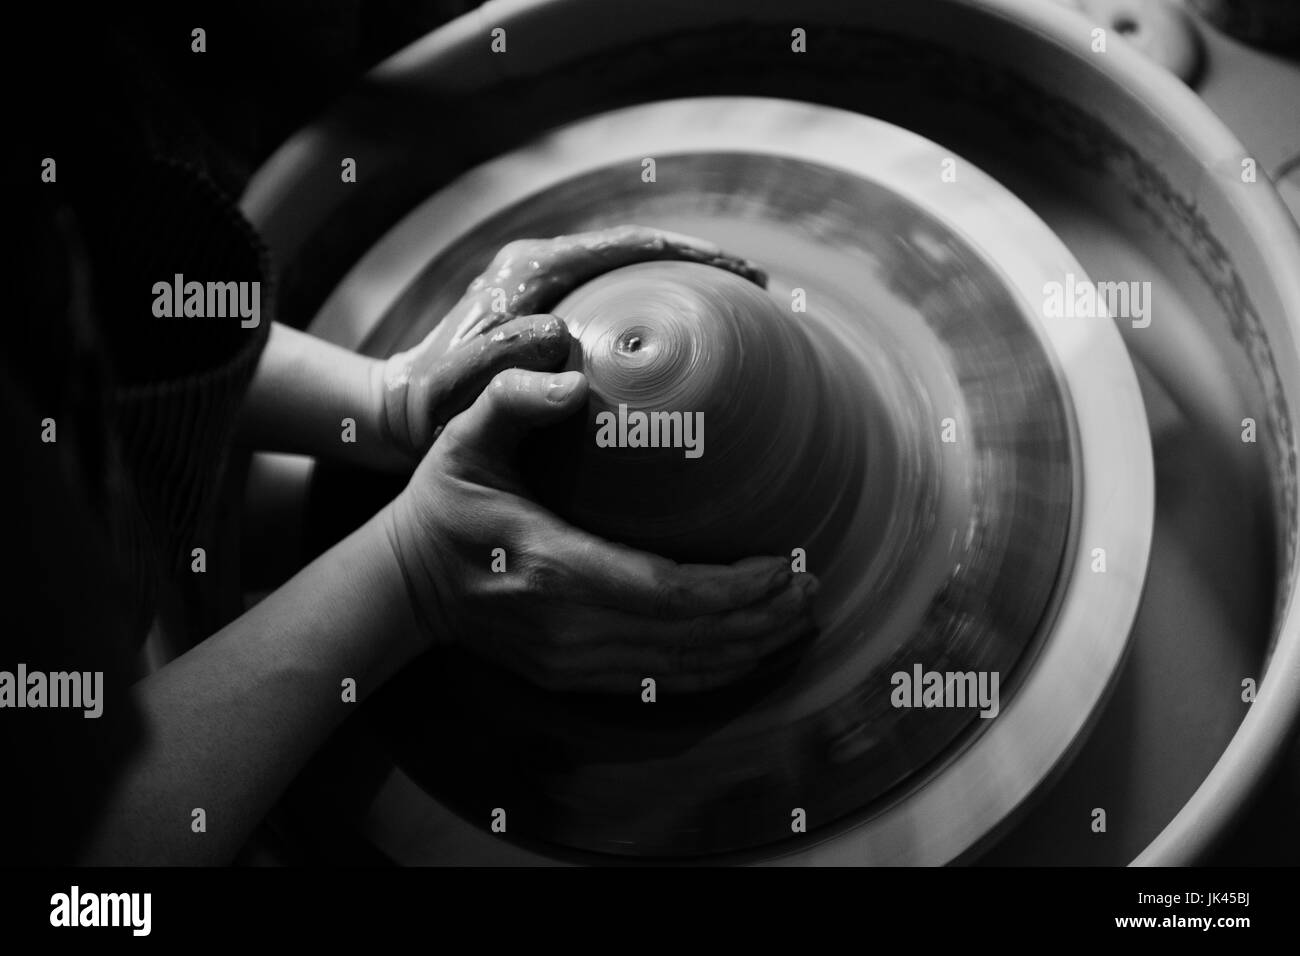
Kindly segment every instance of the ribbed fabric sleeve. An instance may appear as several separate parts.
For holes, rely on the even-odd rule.
[[[94,302],[115,382],[109,410],[129,487],[113,490],[110,523],[130,579],[138,583],[135,624],[142,634],[152,614],[158,588],[189,569],[192,548],[204,546],[215,494],[232,439],[239,405],[256,369],[275,311],[268,255],[253,230],[231,202],[199,174],[177,163],[157,162],[101,172],[77,208],[93,266]],[[178,273],[184,282],[259,283],[259,322],[255,328],[242,328],[240,316],[162,317],[154,315],[155,283],[173,284]]]

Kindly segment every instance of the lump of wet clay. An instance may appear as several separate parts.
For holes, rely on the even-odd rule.
[[[551,311],[566,321],[574,340],[567,368],[584,370],[590,386],[586,410],[560,426],[538,433],[525,452],[525,474],[542,502],[569,521],[594,533],[682,561],[726,562],[758,554],[790,554],[794,548],[818,547],[835,534],[840,505],[861,495],[865,435],[845,433],[843,413],[826,372],[826,360],[795,316],[760,286],[719,268],[684,261],[635,264],[609,272],[576,289]]]

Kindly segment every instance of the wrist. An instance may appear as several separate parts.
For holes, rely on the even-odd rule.
[[[368,373],[370,401],[368,406],[374,409],[375,426],[385,453],[385,463],[393,470],[409,471],[419,462],[419,454],[412,441],[408,401],[410,386],[410,366],[403,352],[388,359],[372,361]]]
[[[429,549],[429,536],[424,532],[417,507],[411,499],[409,490],[405,489],[376,516],[388,546],[398,591],[397,598],[408,610],[414,628],[425,649],[445,642],[448,635],[439,584],[441,572]]]

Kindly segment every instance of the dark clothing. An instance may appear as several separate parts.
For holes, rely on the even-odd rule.
[[[275,315],[271,269],[266,251],[235,205],[196,166],[110,139],[91,152],[61,136],[46,146],[58,165],[55,182],[41,182],[36,167],[8,225],[21,242],[20,295],[0,357],[0,439],[6,451],[3,500],[11,510],[6,548],[12,564],[2,583],[6,619],[0,627],[0,672],[103,672],[102,717],[86,719],[81,709],[0,708],[0,732],[7,772],[0,809],[6,832],[0,863],[73,861],[118,770],[139,742],[141,729],[127,692],[138,673],[139,647],[160,608],[178,607],[195,578],[190,574],[193,547],[209,548],[216,493],[229,455],[238,409],[255,370]],[[177,273],[187,281],[259,282],[259,325],[244,329],[240,317],[155,317],[153,284],[172,281]]]
[[[7,772],[0,793],[0,864],[73,860],[116,773],[139,742],[141,729],[127,694],[147,627],[201,577],[190,573],[192,548],[208,545],[213,506],[238,410],[275,316],[271,263],[232,201],[269,151],[379,59],[474,3],[470,0],[340,0],[332,3],[242,4],[237,0],[216,5],[66,8],[47,4],[31,9],[5,65],[18,144],[14,174],[20,194],[6,225],[19,246],[16,305],[0,347],[0,500],[8,509],[4,547],[11,564],[0,576],[0,671],[104,671],[103,717],[86,720],[78,710],[0,709],[0,756]],[[179,273],[188,281],[260,282],[260,324],[244,330],[238,318],[156,318],[152,286]],[[41,441],[46,418],[55,420],[57,442]],[[57,162],[54,183],[40,178],[47,157]],[[192,29],[205,29],[206,51],[194,50]]]
[[[210,513],[242,398],[255,370],[275,313],[269,261],[260,241],[232,204],[201,176],[173,162],[149,162],[119,173],[124,182],[116,190],[104,185],[78,203],[85,229],[103,345],[113,377],[110,411],[112,430],[132,486],[111,517],[129,577],[138,584],[133,624],[143,635],[163,590],[180,575],[190,574],[193,548],[206,546]],[[259,283],[260,313],[256,328],[244,328],[240,317],[154,317],[154,284],[172,283],[177,274],[186,281]]]

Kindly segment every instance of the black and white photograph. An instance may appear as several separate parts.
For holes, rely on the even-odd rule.
[[[750,885],[717,869],[781,868],[781,894],[910,885],[873,902],[873,919],[940,916],[939,867],[985,920],[1022,916],[1007,897],[1060,892],[1056,931],[1250,945],[1251,932],[1284,933],[1300,830],[1300,2],[1264,0],[290,0],[99,5],[51,1],[14,14],[8,33],[12,298],[0,355],[5,531],[0,675],[0,925],[56,940],[197,939],[191,915],[328,884],[341,928],[372,923],[374,894],[422,900],[454,870],[493,871],[525,895],[600,887],[638,901],[661,895],[670,869],[682,896]],[[335,931],[270,922],[266,942]],[[609,879],[557,878],[554,867],[613,870]]]

